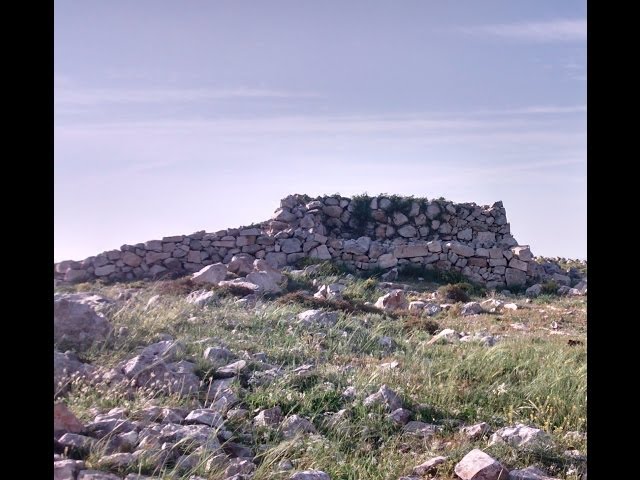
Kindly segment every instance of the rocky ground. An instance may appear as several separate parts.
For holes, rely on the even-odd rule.
[[[54,315],[56,349],[54,353],[54,478],[60,480],[155,479],[274,479],[290,480],[359,479],[586,479],[586,282],[558,290],[557,286],[542,285],[521,293],[487,291],[467,284],[444,285],[402,276],[392,282],[354,277],[327,263],[282,273],[265,264],[240,264],[222,272],[210,266],[188,279],[114,284],[88,283],[56,287]]]

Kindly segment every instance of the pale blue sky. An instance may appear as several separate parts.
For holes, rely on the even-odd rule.
[[[121,246],[164,236],[233,227],[267,219],[278,206],[279,199],[291,193],[326,194],[393,193],[489,204],[502,199],[516,239],[538,255],[586,258],[586,1],[511,1],[445,2],[437,0],[277,0],[261,1],[193,0],[83,1],[55,0],[55,214],[55,260],[79,259]]]

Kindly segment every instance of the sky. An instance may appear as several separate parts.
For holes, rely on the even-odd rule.
[[[503,200],[514,237],[536,255],[587,258],[586,1],[519,1],[445,2],[437,0],[232,0],[136,0],[82,1],[54,0],[54,260],[80,260],[103,251],[167,236],[235,227],[269,219],[283,197],[293,193],[350,195],[389,193],[488,205]]]

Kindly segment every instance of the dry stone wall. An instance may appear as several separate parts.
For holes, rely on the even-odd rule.
[[[470,280],[492,288],[522,286],[539,278],[545,271],[535,262],[528,246],[519,244],[511,234],[504,206],[501,201],[488,206],[439,200],[430,200],[391,196],[345,198],[337,195],[315,198],[296,194],[284,198],[270,220],[247,227],[232,228],[211,233],[202,231],[187,235],[170,236],[133,245],[123,245],[117,250],[107,251],[80,261],[64,261],[54,265],[56,279],[72,283],[87,281],[99,278],[108,281],[119,281],[149,278],[175,277],[198,271],[208,264],[231,262],[233,258],[262,259],[276,268],[292,265],[304,258],[338,261],[355,270],[389,269],[410,264],[423,265],[427,268],[459,271]]]

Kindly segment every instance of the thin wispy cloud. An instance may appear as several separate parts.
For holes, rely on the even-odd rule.
[[[517,40],[540,42],[575,42],[586,41],[587,35],[587,19],[557,19],[544,22],[524,22],[508,24],[501,24],[485,25],[465,27],[459,27],[455,30],[471,35],[499,37]]]
[[[63,107],[72,106],[94,106],[106,104],[147,104],[170,103],[190,103],[211,100],[240,99],[275,98],[312,98],[320,95],[312,92],[300,92],[243,87],[230,89],[184,88],[174,89],[146,88],[148,89],[120,88],[101,89],[97,88],[75,88],[56,86],[54,97],[54,105]]]

